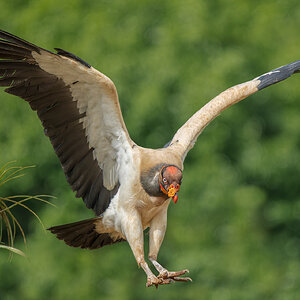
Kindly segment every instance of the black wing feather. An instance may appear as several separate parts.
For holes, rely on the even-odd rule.
[[[265,88],[271,85],[284,80],[286,79],[295,73],[299,73],[300,71],[300,60],[294,62],[281,67],[275,69],[269,72],[258,77],[257,79],[260,80],[260,84],[257,86],[258,90],[264,89]]]
[[[55,151],[60,161],[68,182],[76,193],[76,197],[82,197],[87,207],[93,209],[97,215],[103,213],[118,190],[119,184],[110,192],[103,185],[103,177],[102,171],[93,155],[93,148],[90,148],[86,137],[86,133],[81,120],[86,117],[85,113],[80,113],[70,91],[70,86],[68,86],[59,78],[42,70],[32,56],[33,50],[41,54],[41,50],[49,51],[41,48],[9,33],[0,30],[0,65],[0,86],[7,86],[6,92],[20,97],[29,102],[32,109],[36,111],[45,129],[45,134],[49,137]],[[76,56],[60,49],[58,53],[80,62],[87,67],[91,67],[89,65]]]
[[[75,60],[79,62],[85,66],[89,68],[92,66],[90,65],[86,62],[77,56],[69,52],[59,48],[55,48],[55,50],[56,50],[58,54],[63,56],[68,57]]]

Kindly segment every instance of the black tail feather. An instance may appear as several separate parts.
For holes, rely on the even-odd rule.
[[[101,221],[101,217],[98,217],[77,222],[48,228],[52,233],[56,235],[57,238],[64,241],[68,245],[73,247],[77,247],[89,249],[95,249],[100,248],[106,245],[110,245],[118,242],[125,241],[121,238],[116,240],[111,237],[109,233],[99,233],[95,231],[95,225],[97,221]]]

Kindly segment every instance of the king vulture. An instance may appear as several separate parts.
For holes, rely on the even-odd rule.
[[[225,109],[252,94],[271,85],[286,79],[300,69],[300,60],[278,68],[247,82],[231,87],[215,97],[188,119],[186,123],[177,131],[168,145],[161,149],[149,149],[139,146],[131,139],[124,122],[120,108],[116,87],[109,78],[72,53],[56,48],[56,53],[51,52],[4,31],[0,31],[0,86],[6,86],[5,92],[24,98],[38,115],[44,128],[45,135],[49,137],[55,152],[59,159],[67,180],[78,198],[82,198],[86,206],[95,212],[95,218],[49,228],[50,231],[69,246],[94,249],[122,241],[127,241],[139,266],[145,271],[147,278],[147,286],[166,284],[176,281],[192,281],[189,277],[184,276],[189,270],[170,272],[157,261],[158,253],[165,234],[167,223],[167,210],[171,200],[176,204],[181,185],[184,160],[188,152],[194,145],[199,135],[206,126]],[[158,272],[155,276],[145,260],[143,231],[149,227],[149,251],[148,258]]]

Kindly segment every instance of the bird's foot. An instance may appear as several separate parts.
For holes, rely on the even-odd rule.
[[[188,282],[188,281],[192,282],[192,279],[189,277],[180,277],[180,276],[190,272],[187,269],[175,272],[170,272],[165,269],[158,275],[157,279],[170,280],[170,282],[179,281]]]
[[[154,285],[157,289],[159,284],[160,285],[169,284],[174,281],[172,279],[164,278],[160,278],[153,275],[154,276],[148,276],[147,279],[146,287],[149,287],[153,285]]]

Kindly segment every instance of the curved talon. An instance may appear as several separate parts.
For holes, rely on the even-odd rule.
[[[185,282],[189,281],[192,282],[192,279],[189,277],[173,277],[172,279],[175,281],[181,281]]]

